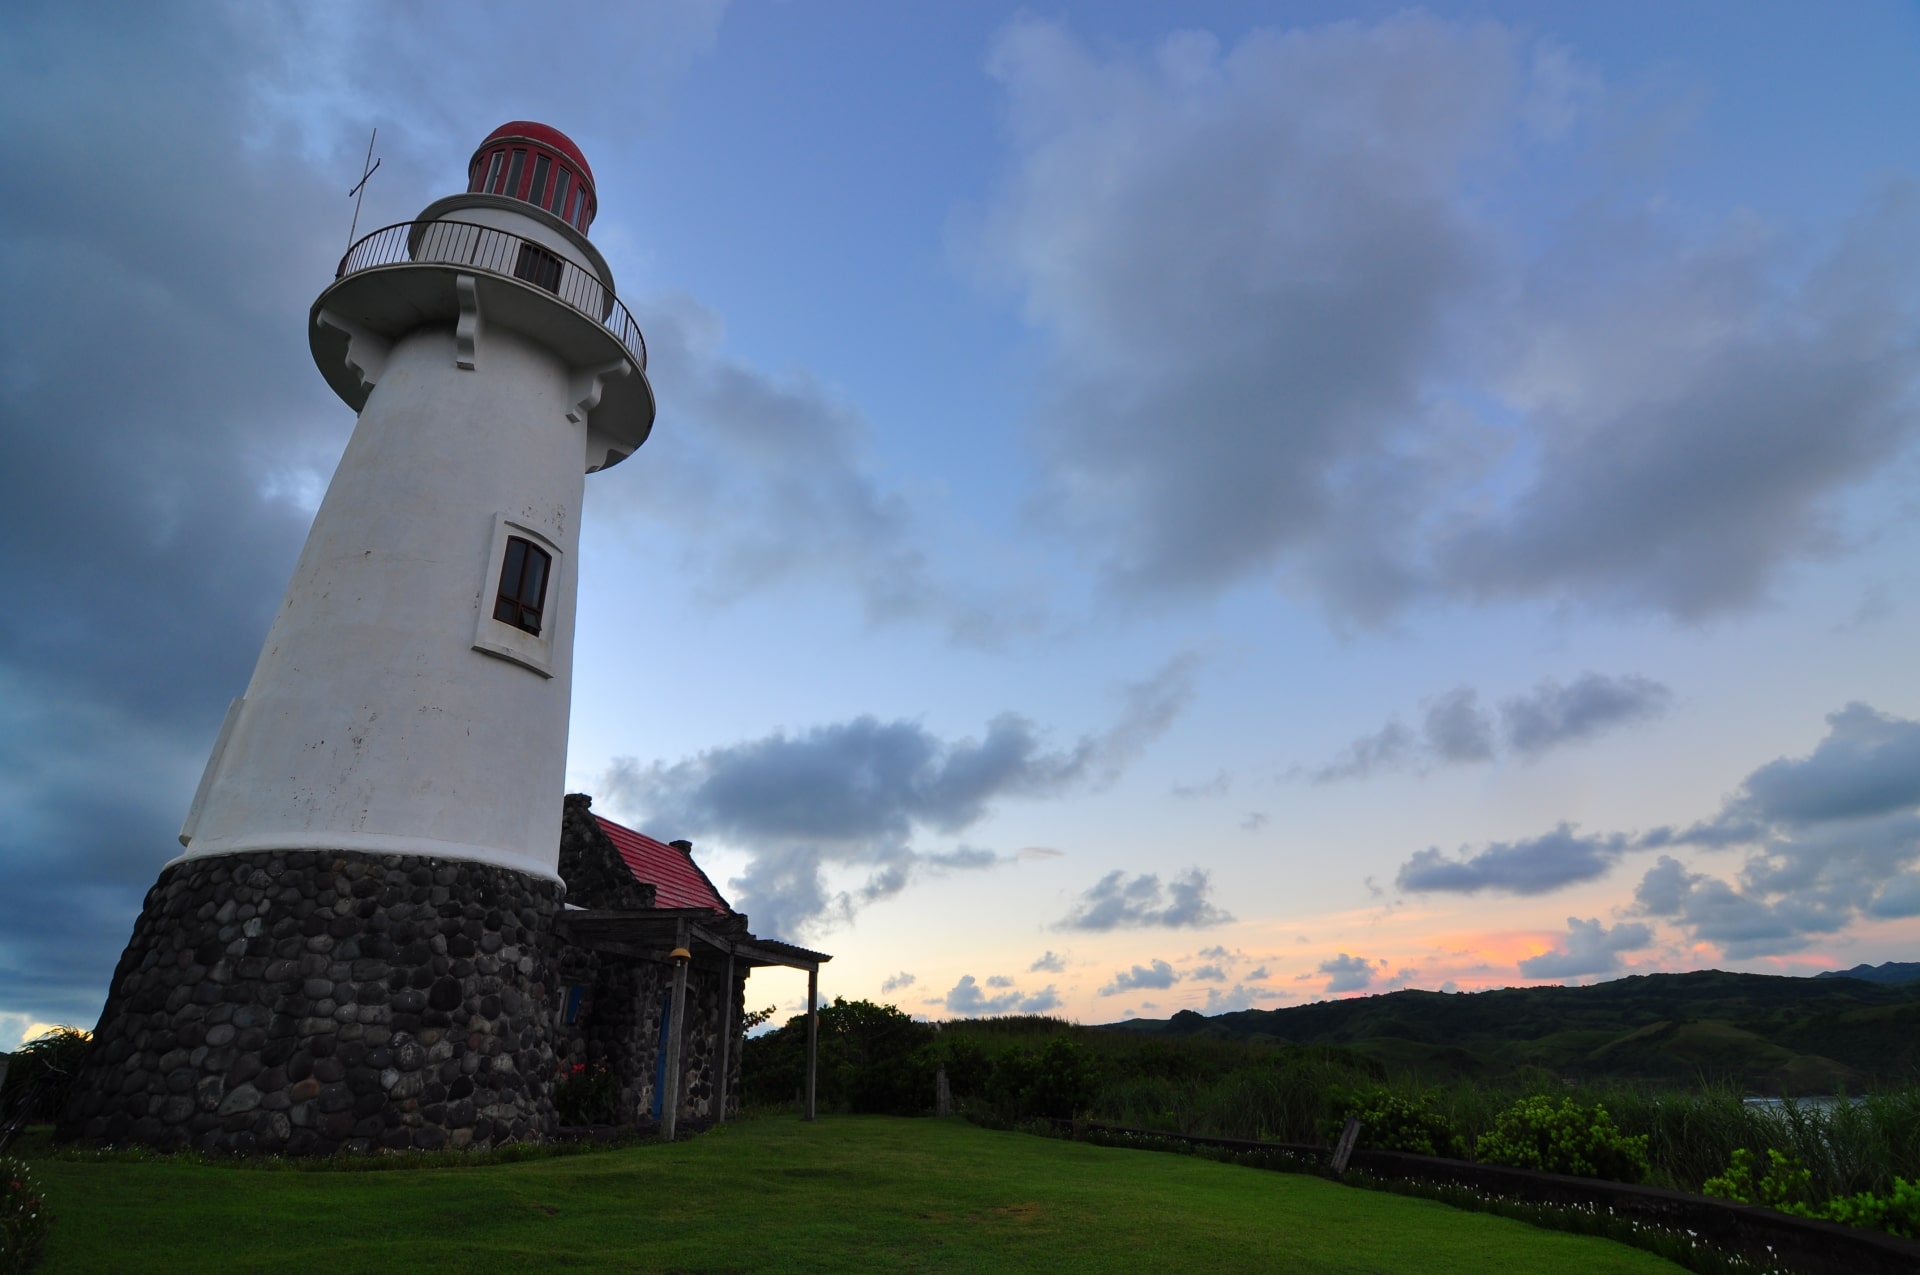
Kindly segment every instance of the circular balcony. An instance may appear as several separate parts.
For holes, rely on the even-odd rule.
[[[577,310],[601,323],[625,348],[644,372],[648,355],[641,330],[623,303],[591,272],[555,252],[551,247],[494,227],[464,221],[436,220],[397,223],[366,235],[346,251],[336,271],[337,280],[359,271],[397,264],[428,263],[448,265],[521,280],[548,291]]]
[[[518,332],[552,351],[571,371],[569,418],[586,422],[587,473],[610,467],[637,449],[648,438],[657,410],[646,372],[647,350],[638,324],[610,288],[597,254],[558,235],[547,242],[477,221],[428,219],[399,223],[370,233],[350,248],[312,308],[309,337],[317,367],[343,401],[360,412],[379,377],[393,342],[426,325],[453,329],[458,367],[473,369],[476,345],[488,329]]]

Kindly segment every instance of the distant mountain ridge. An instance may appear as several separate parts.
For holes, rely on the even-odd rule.
[[[1848,978],[1884,984],[1895,984],[1920,981],[1920,962],[1889,962],[1876,966],[1860,964],[1848,970],[1823,972],[1813,977],[1824,979]]]
[[[1847,976],[1816,978],[1699,971],[1635,976],[1589,986],[1513,988],[1470,993],[1446,993],[1412,990],[1270,1010],[1246,1010],[1209,1017],[1185,1010],[1168,1020],[1127,1020],[1108,1029],[1186,1037],[1220,1037],[1352,1048],[1393,1069],[1430,1076],[1491,1079],[1535,1068],[1569,1079],[1735,1084],[1750,1092],[1808,1094],[1920,1079],[1920,982],[1892,983]]]

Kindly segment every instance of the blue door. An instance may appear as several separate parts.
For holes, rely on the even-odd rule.
[[[666,1082],[669,1034],[672,1005],[671,993],[667,992],[663,997],[656,1053],[656,1063],[652,1097],[651,1116],[657,1122],[662,1118],[664,1090]]]

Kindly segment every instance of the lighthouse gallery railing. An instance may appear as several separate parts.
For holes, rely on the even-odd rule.
[[[537,242],[491,227],[462,221],[438,220],[397,223],[368,234],[347,250],[336,272],[336,279],[361,270],[398,263],[433,263],[457,265],[524,280],[545,289],[606,327],[635,358],[643,371],[647,364],[646,346],[639,327],[623,303],[592,274]]]

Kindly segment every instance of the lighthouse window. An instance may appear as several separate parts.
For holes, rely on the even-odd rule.
[[[545,551],[520,537],[509,537],[493,618],[536,635],[540,633],[542,613],[551,558]]]
[[[572,213],[566,219],[580,229],[585,231],[584,218],[584,210],[586,198],[586,188],[584,184],[576,190]]]
[[[527,199],[537,205],[544,205],[551,162],[548,156],[540,155],[536,157],[531,184]]]
[[[514,274],[518,277],[553,292],[558,293],[562,270],[561,261],[557,256],[533,244],[523,242],[519,249]]]
[[[502,183],[502,172],[504,157],[504,151],[495,151],[490,158],[486,180],[483,187],[487,192],[496,193],[500,191]]]
[[[562,167],[556,174],[554,195],[548,207],[557,215],[564,215],[568,195],[570,191],[571,173]]]
[[[524,170],[526,151],[522,149],[515,149],[512,153],[505,193],[514,197],[519,197],[521,192],[521,182]]]

